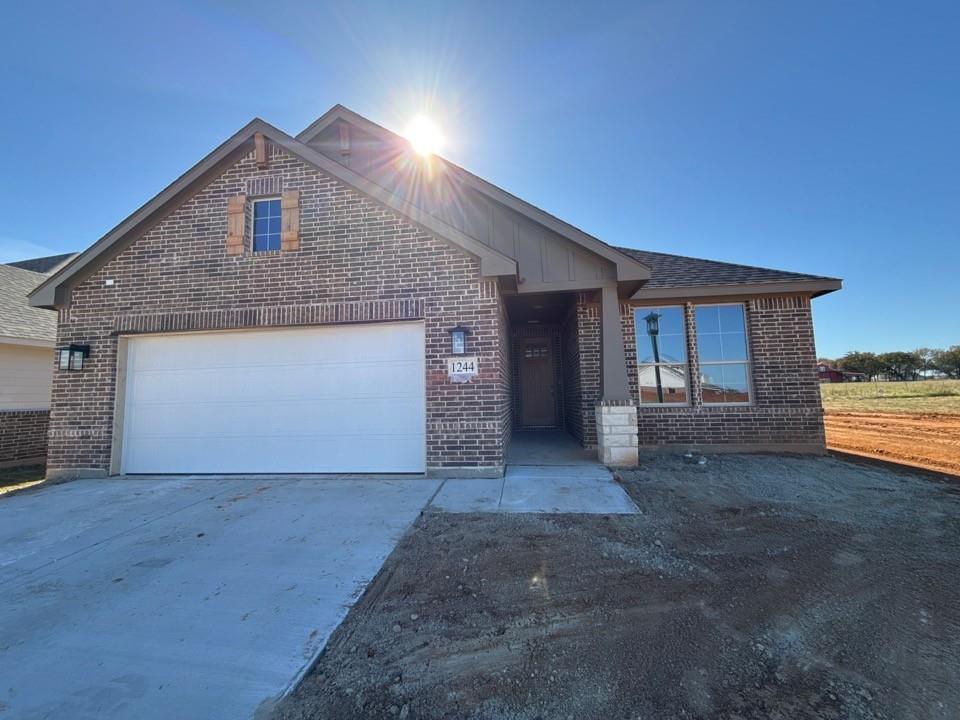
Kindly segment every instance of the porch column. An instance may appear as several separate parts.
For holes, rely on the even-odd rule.
[[[617,290],[616,286],[601,288],[601,398],[596,407],[596,419],[599,459],[606,465],[626,467],[638,465],[638,439],[637,408],[630,393],[626,365],[626,358]]]

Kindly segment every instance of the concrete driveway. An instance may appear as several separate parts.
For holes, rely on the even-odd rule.
[[[179,478],[82,480],[0,500],[0,719],[171,718],[249,718],[291,687],[301,676],[402,535],[440,485],[439,481],[420,479],[265,479]]]

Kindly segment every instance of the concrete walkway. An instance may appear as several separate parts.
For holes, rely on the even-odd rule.
[[[0,499],[0,719],[35,720],[42,718],[168,720],[172,718],[245,719],[292,686],[313,660],[395,544],[439,486],[439,481],[419,479],[255,479],[193,478],[84,480]]]
[[[637,507],[604,466],[595,463],[591,464],[560,466],[508,466],[503,479],[447,479],[431,503],[431,509],[455,513],[476,512],[625,514],[637,513]]]

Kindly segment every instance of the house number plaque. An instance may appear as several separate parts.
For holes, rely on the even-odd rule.
[[[477,369],[478,365],[476,357],[458,357],[448,359],[448,370],[449,380],[454,383],[466,383],[477,374]]]

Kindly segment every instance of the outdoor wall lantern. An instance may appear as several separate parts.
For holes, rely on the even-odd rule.
[[[84,361],[90,354],[90,345],[71,344],[71,345],[56,349],[57,354],[58,368],[62,370],[79,371],[83,369]]]
[[[650,338],[653,354],[655,378],[658,402],[662,404],[664,402],[663,395],[663,390],[660,369],[660,359],[657,338],[659,331],[659,324],[660,314],[655,312],[651,312],[644,318],[647,326],[647,333]]]
[[[466,339],[471,330],[459,324],[449,331],[451,336],[451,353],[455,355],[462,355],[466,354]]]

